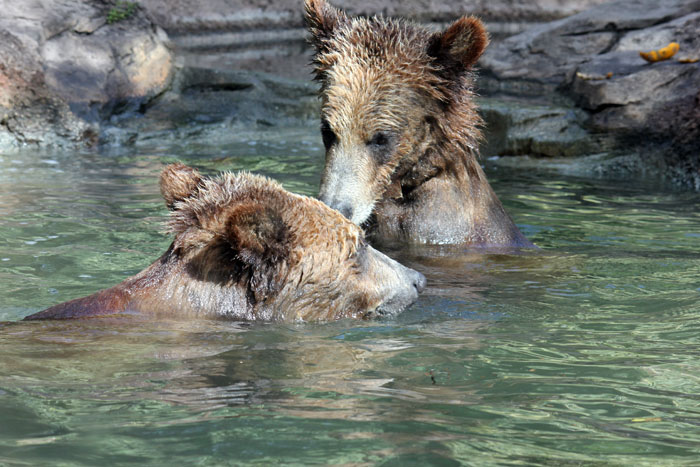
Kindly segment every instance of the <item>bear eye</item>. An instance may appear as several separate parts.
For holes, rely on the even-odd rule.
[[[331,128],[329,123],[325,120],[323,120],[321,126],[321,132],[324,145],[327,151],[337,141],[337,137]]]
[[[365,268],[366,266],[368,249],[368,245],[364,239],[361,239],[357,246],[353,257],[355,260],[355,265],[361,270]]]
[[[388,146],[390,142],[390,135],[385,132],[377,132],[367,143],[368,146],[383,147]]]
[[[395,139],[393,134],[389,132],[381,131],[374,134],[370,140],[366,142],[367,147],[373,155],[377,163],[382,164],[388,163],[391,159],[394,142]]]

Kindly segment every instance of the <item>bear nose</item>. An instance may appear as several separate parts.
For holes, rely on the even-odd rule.
[[[348,219],[352,219],[353,211],[352,206],[349,204],[345,203],[338,206],[337,209],[344,216]]]
[[[424,275],[419,272],[415,272],[415,275],[414,279],[413,284],[418,293],[420,293],[425,289],[427,282],[427,281]]]

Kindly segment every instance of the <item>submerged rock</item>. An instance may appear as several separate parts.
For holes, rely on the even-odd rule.
[[[650,0],[619,0],[604,4],[570,17],[533,28],[511,37],[489,49],[480,62],[483,76],[479,83],[485,96],[515,97],[550,107],[549,115],[560,113],[559,128],[548,118],[533,118],[523,139],[520,113],[529,106],[514,105],[500,112],[484,111],[487,122],[505,134],[509,142],[491,154],[499,155],[528,153],[537,156],[595,155],[586,159],[590,172],[602,174],[657,174],[682,185],[700,189],[700,136],[698,118],[700,111],[700,62],[691,62],[700,57],[700,0],[672,0],[661,3]],[[649,63],[643,60],[638,53],[666,46],[671,40],[680,43],[680,50],[671,60]],[[585,130],[585,134],[578,133],[576,150],[571,151],[571,140],[555,137],[573,126]]]

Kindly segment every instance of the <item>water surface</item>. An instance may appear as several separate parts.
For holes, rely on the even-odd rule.
[[[429,287],[413,307],[395,319],[365,322],[345,321],[317,324],[182,323],[113,318],[68,322],[17,322],[23,317],[52,305],[115,284],[146,267],[168,247],[170,239],[161,232],[166,210],[158,192],[157,177],[164,164],[180,159],[207,173],[246,169],[274,177],[295,193],[316,194],[323,155],[316,129],[239,133],[224,144],[191,143],[102,153],[21,152],[0,154],[0,367],[0,465],[133,465],[193,464],[508,465],[697,465],[700,449],[700,195],[667,191],[645,181],[605,181],[568,178],[555,174],[486,167],[495,189],[520,227],[542,250],[518,254],[481,253],[448,247],[388,249],[388,253],[427,275]]]

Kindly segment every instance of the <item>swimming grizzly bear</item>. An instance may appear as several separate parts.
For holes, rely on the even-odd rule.
[[[488,36],[481,21],[473,17],[462,17],[442,32],[436,32],[398,19],[349,17],[323,0],[305,0],[306,18],[315,52],[314,58],[315,74],[321,85],[321,132],[326,151],[326,162],[318,197],[360,226],[364,224],[372,240],[443,244],[466,244],[476,246],[514,247],[533,246],[516,227],[489,184],[477,160],[482,121],[475,108],[471,68],[488,45]]]
[[[419,273],[403,266],[367,245],[360,229],[337,212],[317,200],[287,192],[277,183],[267,178],[244,173],[223,175],[217,178],[203,177],[194,169],[181,164],[174,164],[165,168],[160,179],[161,192],[171,212],[168,225],[176,238],[163,256],[146,269],[112,288],[55,306],[25,318],[29,320],[77,318],[128,312],[174,316],[222,318],[236,320],[302,321],[369,317],[395,314],[415,301],[425,285],[425,278]]]

